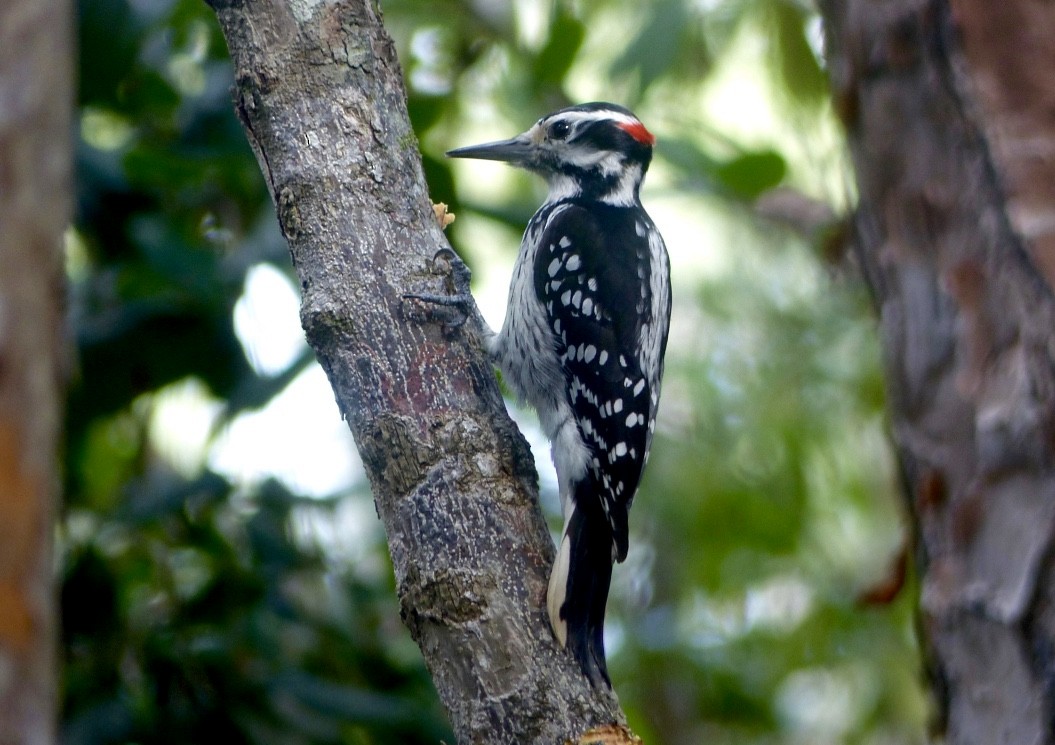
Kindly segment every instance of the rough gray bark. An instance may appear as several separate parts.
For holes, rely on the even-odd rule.
[[[62,237],[71,212],[72,176],[70,135],[73,101],[72,27],[73,7],[64,0],[10,0],[0,4],[0,745],[45,745],[54,741],[57,706],[56,632],[57,620],[52,537],[59,487],[57,455],[62,406],[61,379],[64,346]]]
[[[917,556],[922,575],[921,628],[941,713],[938,724],[950,745],[1039,745],[1055,743],[1055,458],[1055,302],[1051,293],[1055,134],[1055,79],[1051,75],[1055,36],[1055,18],[1048,3],[1026,0],[993,3],[982,0],[828,0],[823,3],[836,104],[846,124],[859,187],[855,249],[878,306],[887,367],[892,422],[915,526]]]
[[[358,444],[388,538],[404,620],[420,648],[461,743],[563,743],[595,725],[625,721],[613,694],[592,690],[571,657],[557,646],[547,626],[544,599],[553,546],[537,504],[536,475],[527,445],[507,416],[490,365],[482,355],[471,324],[451,333],[423,319],[421,306],[400,300],[404,292],[443,291],[445,278],[429,272],[433,255],[447,245],[434,217],[407,116],[400,67],[375,5],[368,1],[316,2],[305,0],[213,0],[236,69],[235,105],[267,180],[303,291],[302,323]]]

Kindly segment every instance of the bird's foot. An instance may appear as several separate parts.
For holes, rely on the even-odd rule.
[[[458,328],[466,323],[475,307],[475,302],[470,291],[471,270],[451,248],[443,247],[435,254],[431,263],[431,270],[437,274],[446,275],[451,289],[449,294],[427,293],[407,293],[403,295],[403,300],[415,300],[429,305],[455,309],[461,312],[456,316],[448,313],[449,317],[444,319],[444,326],[450,328]]]

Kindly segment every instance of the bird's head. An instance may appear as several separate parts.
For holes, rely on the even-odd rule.
[[[502,161],[536,172],[545,177],[550,187],[550,200],[571,197],[581,197],[621,205],[637,203],[640,186],[651,160],[655,138],[629,109],[610,103],[596,102],[565,108],[541,118],[527,131],[511,139],[455,149],[448,152],[447,156]]]

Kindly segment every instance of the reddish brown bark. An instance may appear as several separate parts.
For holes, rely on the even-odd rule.
[[[70,133],[72,105],[72,6],[61,0],[13,0],[0,5],[0,584],[0,743],[49,744],[55,737],[56,697],[56,600],[53,586],[52,535],[58,487],[57,445],[61,412],[60,367],[63,345],[63,286],[62,237],[71,209],[72,178]]]
[[[1055,75],[1055,12],[1047,0],[1036,0],[996,3],[989,0],[952,0],[950,22],[963,54],[956,68],[958,85],[962,89],[976,123],[984,133],[994,167],[1005,191],[1008,217],[1050,287],[1055,287]]]
[[[940,714],[937,723],[951,745],[1044,745],[1055,738],[1055,552],[1055,299],[1052,295],[1052,225],[1055,78],[1050,75],[1053,42],[1051,8],[1034,0],[987,3],[980,0],[906,0],[830,2],[822,5],[829,32],[829,58],[837,105],[846,123],[859,189],[855,249],[877,303],[886,361],[892,422],[915,524],[917,555],[922,576],[921,627]]]

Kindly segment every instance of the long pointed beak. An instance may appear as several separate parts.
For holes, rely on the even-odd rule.
[[[525,163],[534,156],[535,146],[525,135],[520,135],[511,139],[464,147],[451,150],[446,153],[447,157],[481,159],[506,162],[517,164]]]

